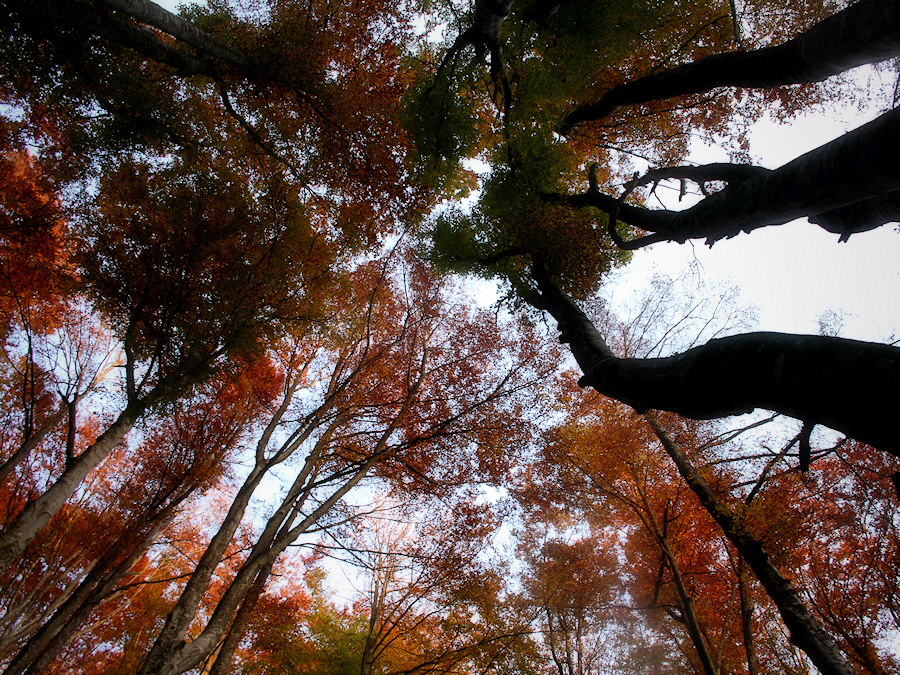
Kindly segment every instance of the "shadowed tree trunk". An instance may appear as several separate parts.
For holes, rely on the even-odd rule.
[[[821,81],[833,75],[863,64],[879,62],[900,54],[900,0],[861,0],[819,23],[798,37],[783,44],[747,52],[735,52],[715,55],[626,83],[609,91],[597,103],[581,107],[567,116],[561,130],[562,135],[568,135],[582,122],[606,118],[621,107],[686,95],[704,93],[718,87],[770,88],[780,86]]]
[[[853,233],[868,230],[894,220],[900,215],[900,164],[895,160],[900,154],[900,109],[896,109],[772,171],[757,167],[724,164],[653,170],[629,187],[669,178],[689,179],[702,184],[713,179],[730,182],[727,187],[683,211],[651,210],[623,203],[621,199],[599,192],[593,181],[587,193],[565,197],[549,196],[576,207],[592,206],[616,216],[619,220],[656,234],[619,244],[624,248],[633,249],[660,241],[684,242],[689,239],[704,238],[708,244],[765,226],[782,224],[804,216],[845,240]]]
[[[474,15],[471,25],[458,36],[440,64],[437,71],[438,77],[450,61],[455,61],[466,46],[471,45],[475,48],[476,56],[479,60],[483,60],[489,54],[491,58],[490,69],[492,79],[495,84],[494,99],[497,100],[497,87],[502,87],[504,114],[508,116],[512,97],[511,86],[504,67],[501,39],[501,29],[512,8],[513,0],[476,0]]]
[[[0,571],[6,570],[73,494],[88,474],[120,444],[148,406],[144,400],[129,405],[105,432],[67,467],[61,476],[42,494],[30,501],[0,535]]]
[[[746,562],[742,557],[738,556],[736,573],[738,578],[741,612],[741,626],[747,662],[748,675],[759,675],[759,663],[756,651],[755,640],[752,623],[753,619],[753,605],[749,590],[749,577]]]
[[[664,530],[659,527],[646,492],[640,480],[635,480],[634,484],[639,494],[646,517],[638,513],[645,526],[657,543],[669,568],[680,602],[677,611],[667,606],[666,610],[670,617],[685,626],[703,669],[704,675],[720,675],[720,669],[715,663],[704,636],[695,608],[694,600],[686,585],[675,553]]]
[[[533,272],[540,294],[532,300],[538,308],[550,313],[558,322],[562,341],[567,342],[584,374],[578,384],[593,387],[598,391],[642,411],[652,409],[672,411],[693,419],[708,419],[749,412],[757,407],[772,410],[803,420],[806,424],[822,424],[900,457],[900,446],[895,427],[896,410],[900,407],[900,349],[891,346],[830,337],[764,333],[752,333],[717,339],[679,354],[663,358],[617,359],[586,315],[554,284],[545,268],[537,266]]]
[[[752,570],[778,609],[791,635],[791,642],[803,650],[824,675],[855,675],[856,671],[850,666],[837,646],[802,602],[799,595],[790,582],[774,565],[760,542],[746,531],[739,519],[731,509],[718,498],[653,414],[647,414],[646,418],[689,486]]]
[[[63,648],[82,626],[94,610],[115,591],[117,586],[156,540],[179,502],[164,511],[143,535],[142,539],[118,543],[116,547],[127,545],[133,548],[125,559],[111,567],[104,559],[94,566],[73,594],[48,621],[29,639],[3,672],[7,675],[35,674],[44,672],[57,657]],[[138,533],[130,532],[126,536],[134,536]]]
[[[247,70],[252,68],[251,62],[243,55],[202,31],[188,21],[147,0],[100,0],[107,6],[167,33],[206,54],[240,69]]]

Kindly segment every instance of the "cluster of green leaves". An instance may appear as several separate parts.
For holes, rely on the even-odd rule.
[[[156,169],[147,164],[124,164],[108,171],[101,180],[96,201],[80,216],[80,233],[84,248],[80,256],[81,276],[98,308],[106,315],[134,359],[144,361],[163,378],[193,373],[193,377],[204,377],[221,356],[233,352],[254,353],[286,331],[311,324],[325,312],[328,304],[322,291],[327,288],[336,254],[325,235],[316,229],[296,195],[276,172],[254,182],[222,165],[198,164],[191,166],[177,162]]]
[[[506,282],[518,297],[528,299],[531,289],[530,273],[534,264],[543,264],[558,278],[563,288],[575,297],[584,298],[596,291],[604,272],[628,261],[630,255],[617,249],[607,236],[607,217],[587,209],[576,210],[552,198],[573,162],[571,150],[563,143],[545,144],[539,136],[519,140],[514,166],[498,163],[482,183],[480,201],[468,211],[449,210],[437,217],[431,237],[429,254],[440,269],[473,274]]]
[[[607,186],[622,178],[610,157],[610,145],[619,143],[622,132],[617,128],[589,141],[568,142],[554,132],[569,111],[622,81],[648,61],[661,60],[674,37],[668,32],[683,9],[678,2],[585,3],[562,3],[552,20],[542,25],[524,20],[530,5],[516,3],[503,31],[503,74],[509,80],[512,99],[506,102],[500,83],[492,80],[486,65],[472,58],[469,47],[443,65],[435,78],[411,96],[419,161],[430,182],[454,197],[460,197],[459,171],[467,159],[489,165],[479,185],[474,206],[441,210],[423,248],[441,270],[489,277],[507,284],[513,298],[527,299],[531,292],[530,268],[537,262],[546,266],[566,291],[580,298],[592,294],[607,271],[629,259],[616,249],[607,235],[607,216],[587,210],[574,210],[555,198],[587,187],[587,162],[597,158],[603,162],[599,180]],[[424,62],[449,49],[453,39],[474,19],[469,13],[450,21],[450,13],[444,15],[450,22],[443,52],[430,47],[421,55]],[[649,137],[672,137],[662,121],[652,122]],[[690,10],[697,21],[711,9],[704,2]],[[637,152],[648,140],[638,131],[630,136]]]

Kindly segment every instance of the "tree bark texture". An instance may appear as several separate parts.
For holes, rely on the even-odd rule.
[[[756,651],[753,627],[753,612],[754,608],[749,587],[749,576],[747,570],[746,561],[738,555],[737,566],[737,571],[740,598],[741,624],[747,663],[747,669],[748,675],[760,675],[759,663]]]
[[[856,671],[847,661],[835,643],[805,606],[790,582],[774,565],[760,542],[747,532],[730,508],[719,499],[693,466],[677,444],[672,440],[654,415],[648,414],[647,419],[686,482],[752,570],[778,609],[791,635],[791,641],[805,652],[823,675],[855,675]]]
[[[260,570],[250,590],[242,602],[228,631],[218,650],[215,654],[215,660],[209,671],[209,675],[228,675],[234,655],[245,632],[257,603],[264,590],[274,564],[274,560]]]
[[[242,519],[253,493],[260,482],[265,476],[267,467],[258,465],[247,478],[235,497],[219,529],[208,545],[187,582],[175,605],[166,617],[166,621],[139,671],[140,675],[156,672],[164,667],[171,654],[178,646],[183,645],[190,625],[194,620],[202,599],[208,588],[209,582],[216,568],[221,561],[230,542]]]
[[[597,103],[581,107],[568,115],[561,129],[562,135],[568,135],[581,122],[606,118],[621,107],[685,95],[704,93],[718,87],[766,88],[821,81],[836,74],[863,64],[879,62],[900,55],[900,0],[861,0],[817,24],[801,35],[783,44],[752,51],[718,54],[626,83],[609,91]]]
[[[0,571],[5,571],[18,555],[22,553],[35,536],[51,519],[74,493],[87,475],[121,443],[146,408],[140,404],[134,404],[128,406],[102,435],[67,467],[63,473],[48,490],[38,497],[30,501],[21,512],[0,535]]]
[[[579,384],[594,387],[597,391],[643,411],[651,409],[671,411],[693,419],[708,419],[746,413],[756,408],[768,409],[814,424],[821,424],[900,457],[900,444],[895,427],[896,410],[900,409],[900,348],[833,337],[764,333],[752,333],[713,340],[680,354],[663,358],[617,359],[586,315],[553,283],[545,269],[538,267],[534,273],[538,286],[540,307],[558,320],[562,341],[567,342],[584,374]]]
[[[365,477],[376,461],[374,457],[364,463],[358,472],[301,522],[292,528],[283,528],[269,549],[258,551],[256,546],[219,602],[203,631],[191,642],[181,642],[167,655],[167,660],[158,666],[151,669],[145,665],[142,671],[156,675],[178,675],[198,666],[210,655],[226,634],[232,623],[236,612],[252,589],[255,580],[261,570],[272,565],[279,555],[302,534],[312,526]]]
[[[119,542],[134,548],[122,561],[112,567],[103,560],[99,561],[76,590],[57,611],[26,643],[4,671],[4,675],[38,674],[45,671],[93,611],[98,606],[114,592],[117,586],[155,541],[175,509],[169,509],[147,530],[140,541]]]
[[[330,511],[351,490],[366,477],[375,464],[383,459],[389,440],[407,414],[418,393],[426,373],[425,362],[426,350],[423,354],[419,378],[411,385],[401,408],[382,434],[365,460],[340,472],[333,474],[333,478],[344,481],[326,498],[295,524],[295,519],[302,514],[303,505],[314,489],[328,481],[316,480],[312,470],[318,463],[318,455],[330,442],[331,434],[327,433],[318,440],[313,454],[308,457],[305,465],[284,497],[281,505],[269,519],[265,528],[231,583],[217,604],[202,632],[192,641],[184,642],[184,632],[176,643],[168,636],[169,651],[165,652],[161,649],[161,639],[157,641],[140,671],[140,675],[177,675],[200,665],[216,648],[231,626],[236,613],[250,591],[261,570],[271,567],[282,552]]]
[[[252,64],[245,56],[202,31],[188,21],[170,12],[148,0],[100,0],[107,6],[123,13],[141,22],[156,28],[212,57],[243,70],[252,69]]]

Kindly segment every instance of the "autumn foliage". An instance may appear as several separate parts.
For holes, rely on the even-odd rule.
[[[571,296],[589,301],[613,269],[630,261],[607,231],[610,213],[571,206],[567,194],[618,189],[640,161],[680,162],[692,135],[725,137],[732,157],[746,159],[746,126],[771,110],[784,119],[841,89],[829,84],[759,91],[726,91],[647,103],[584,122],[564,138],[567,116],[622,84],[676,64],[782,41],[831,12],[830,3],[743,2],[740,21],[722,1],[479,3],[298,0],[196,4],[169,13],[150,3],[0,0],[0,28],[9,47],[0,56],[0,664],[4,673],[142,673],[384,675],[406,673],[702,673],[706,675],[809,672],[808,656],[750,551],[780,573],[852,669],[877,675],[897,670],[897,655],[884,647],[900,630],[897,460],[855,441],[755,422],[744,430],[667,415],[647,416],[581,386],[542,317],[535,267]],[[607,314],[611,344],[630,357],[685,337],[689,326],[671,318],[679,300],[656,280],[657,303],[645,303],[629,326]],[[703,336],[736,327],[741,317],[700,316]],[[502,46],[479,22],[496,11]],[[474,287],[460,272],[494,283]]]

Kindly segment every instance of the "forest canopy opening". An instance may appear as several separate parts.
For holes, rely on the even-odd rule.
[[[844,72],[869,63],[894,76],[900,49],[900,1],[644,0],[221,1],[167,10],[147,0],[0,0],[0,25],[9,48],[0,55],[0,400],[0,576],[0,665],[5,673],[439,673],[764,672],[885,673],[896,669],[898,656],[884,646],[899,635],[900,449],[893,416],[900,407],[898,346],[832,336],[755,332],[721,318],[729,302],[683,304],[658,282],[629,327],[597,294],[643,247],[746,239],[801,216],[845,242],[900,220],[900,117],[895,109],[777,168],[753,165],[746,136],[754,122],[772,114],[786,123],[821,103],[868,98]],[[347,605],[336,606],[323,579],[331,557],[357,564],[363,583]],[[666,180],[702,195],[697,204],[676,211],[654,207],[654,192]],[[687,155],[694,137],[721,144],[731,161],[695,166]],[[498,284],[502,298],[490,309],[471,301],[466,276]],[[774,412],[749,423],[716,421],[756,409]],[[787,433],[768,432],[780,414],[797,420]],[[701,326],[687,343],[675,340],[701,315]]]

